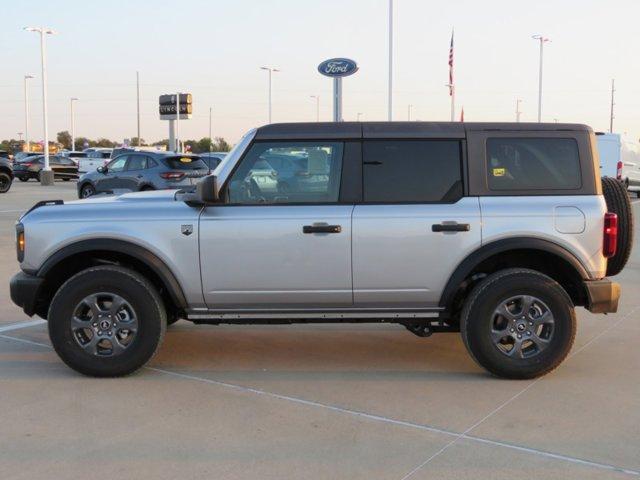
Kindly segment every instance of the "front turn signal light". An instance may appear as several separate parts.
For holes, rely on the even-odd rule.
[[[17,258],[19,262],[23,262],[25,250],[26,245],[25,238],[24,227],[20,222],[16,226],[16,238]]]

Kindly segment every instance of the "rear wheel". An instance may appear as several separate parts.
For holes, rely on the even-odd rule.
[[[465,303],[461,316],[461,331],[464,342],[473,359],[481,366],[496,376],[515,379],[526,379],[541,376],[555,369],[567,356],[573,344],[576,330],[575,312],[571,299],[560,285],[552,279],[536,271],[525,269],[506,269],[488,276],[474,288]]]
[[[4,172],[0,172],[0,193],[4,193],[8,192],[10,188],[12,183],[12,179],[10,175]]]
[[[619,180],[608,177],[602,177],[602,183],[603,193],[607,206],[608,211],[616,214],[618,218],[618,230],[616,254],[612,257],[608,258],[606,276],[614,276],[621,272],[629,259],[633,243],[634,225],[634,220],[631,202],[625,184]]]
[[[48,325],[50,337],[55,350],[61,359],[71,368],[85,375],[101,377],[115,377],[129,374],[141,368],[154,354],[162,341],[166,328],[166,315],[163,303],[157,291],[150,282],[134,271],[116,266],[99,266],[82,271],[64,283],[53,298],[48,315]]]

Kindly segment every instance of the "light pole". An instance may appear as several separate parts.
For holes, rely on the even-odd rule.
[[[357,121],[359,122],[361,119],[361,115],[362,117],[363,113],[359,112],[357,114]]]
[[[388,43],[389,41],[388,52],[388,59],[389,63],[388,68],[388,121],[392,121],[393,103],[393,93],[392,95],[393,87],[393,19],[393,0],[389,0],[389,19],[388,32],[389,36]]]
[[[610,125],[609,132],[613,134],[613,127],[615,115],[614,116],[615,98],[615,79],[612,79],[611,90],[610,114]]]
[[[314,98],[316,101],[316,122],[319,122],[319,111],[320,95],[310,95],[310,98]]]
[[[409,104],[407,108],[407,121],[410,121],[411,119],[411,113],[413,105]]]
[[[23,132],[17,132],[17,134],[19,137],[19,141],[22,142],[22,138]]]
[[[24,75],[24,90],[25,112],[25,137],[26,151],[28,152],[30,151],[29,128],[29,111],[28,90],[28,86],[27,84],[29,79],[33,79],[35,77],[31,75]]]
[[[74,102],[80,99],[73,97],[70,100],[71,122],[71,151],[75,151],[75,128],[74,107]]]
[[[550,39],[539,34],[536,34],[531,37],[539,42],[539,80],[538,103],[538,122],[541,123],[542,113],[542,100],[543,78],[543,58],[544,44],[551,41]]]
[[[141,146],[141,142],[140,121],[140,90],[139,77],[139,73],[140,72],[136,71],[136,90],[137,112],[137,140],[138,146]]]
[[[272,73],[276,72],[280,72],[280,70],[276,68],[270,67],[259,67],[263,70],[268,71],[268,120],[269,124],[272,123]]]
[[[520,105],[522,101],[522,100],[518,98],[516,101],[516,122],[520,122],[521,113],[523,113],[520,110]]]
[[[25,27],[24,30],[31,32],[35,32],[40,34],[41,52],[42,80],[43,119],[44,135],[44,142],[43,146],[44,154],[44,167],[40,174],[40,180],[42,185],[53,185],[54,181],[54,176],[49,164],[48,126],[47,113],[47,88],[46,65],[46,50],[45,35],[51,35],[57,33],[51,29],[44,27]]]
[[[210,151],[213,151],[213,146],[212,127],[212,107],[210,107],[209,110],[209,131],[210,147]]]

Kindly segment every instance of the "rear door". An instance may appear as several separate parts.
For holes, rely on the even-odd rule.
[[[353,215],[353,269],[354,305],[364,307],[385,307],[428,308],[437,307],[444,286],[458,264],[481,244],[480,212],[478,198],[464,196],[463,143],[461,139],[407,139],[363,140],[363,203],[355,207]]]
[[[140,187],[145,181],[145,170],[147,169],[148,157],[143,154],[130,154],[124,171],[120,175],[120,183],[124,189],[132,191],[138,191]]]

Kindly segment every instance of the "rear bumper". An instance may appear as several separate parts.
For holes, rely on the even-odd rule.
[[[608,279],[608,277],[600,280],[586,281],[584,282],[588,297],[588,302],[587,309],[593,313],[613,313],[617,312],[621,289],[619,284]]]
[[[23,272],[19,272],[13,276],[10,282],[10,295],[12,300],[17,306],[21,307],[26,314],[31,316],[35,313],[38,295],[44,279],[31,275],[29,275]]]

